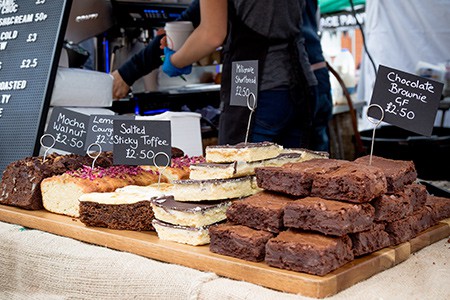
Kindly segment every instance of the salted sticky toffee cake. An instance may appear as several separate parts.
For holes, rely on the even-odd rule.
[[[262,160],[276,157],[283,151],[283,147],[274,143],[268,142],[262,142],[258,143],[241,143],[234,145],[218,145],[210,146],[206,147],[205,152],[205,157],[207,162],[218,163],[224,163],[238,161],[244,161],[249,162]]]

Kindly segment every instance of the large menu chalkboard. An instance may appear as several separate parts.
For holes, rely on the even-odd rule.
[[[38,154],[39,148],[39,139],[43,132],[62,43],[68,16],[72,0],[2,0],[0,4],[0,173],[11,162],[29,156]]]

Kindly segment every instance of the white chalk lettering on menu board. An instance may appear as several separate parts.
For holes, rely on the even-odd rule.
[[[163,152],[170,158],[171,156],[171,128],[170,121],[155,121],[133,120],[114,120],[113,126],[114,136],[113,140],[114,164],[135,165],[151,165],[164,166],[168,164],[168,161],[163,161],[165,156],[158,156],[158,153]],[[156,162],[154,160],[156,156]]]
[[[251,94],[253,96],[250,104],[253,106],[256,104],[252,102],[255,101],[256,101],[258,93],[258,60],[252,60],[248,61],[240,61],[232,63],[232,77],[230,97],[230,105],[235,106],[248,106],[248,100]]]
[[[51,1],[45,0],[0,0],[0,142],[0,172],[11,162],[27,156],[39,154],[40,145],[39,141],[44,131],[44,127],[60,53],[62,46],[67,20],[72,1],[68,0]]]
[[[379,104],[385,113],[382,121],[425,136],[430,136],[432,132],[437,111],[443,88],[443,83],[384,66],[380,65],[377,76],[370,104]],[[368,113],[369,116],[377,119],[381,119],[381,112],[376,109],[370,109]]]

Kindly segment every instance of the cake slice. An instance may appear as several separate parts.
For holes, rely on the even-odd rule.
[[[192,227],[200,227],[209,225],[220,222],[226,219],[226,210],[231,205],[232,201],[209,201],[204,203],[198,202],[182,202],[174,200],[173,196],[167,196],[163,197],[155,198],[151,201],[155,218],[166,223],[177,225]]]
[[[266,191],[262,191],[239,201],[235,201],[228,209],[226,213],[228,221],[237,224],[244,225],[253,229],[269,231],[269,232],[278,233],[284,229],[283,220],[284,209],[286,205],[294,200],[294,198],[281,194],[274,193]]]
[[[375,210],[370,204],[354,204],[331,200],[327,200],[315,197],[306,197],[306,198],[294,201],[287,204],[284,210],[284,226],[306,230],[317,231],[327,235],[342,236],[349,233],[364,231],[370,229],[373,225]]]
[[[378,250],[387,247],[391,245],[389,234],[385,230],[385,225],[381,223],[377,224],[374,224],[373,227],[368,230],[361,232],[348,234],[352,241],[352,247],[354,256],[359,256],[377,251]]]
[[[241,225],[236,225],[228,223],[211,226],[209,231],[210,237],[210,251],[219,254],[239,258],[244,260],[257,262],[259,261],[263,261],[265,256],[265,247],[268,240],[274,236],[272,233],[265,231],[257,230]]]
[[[251,195],[259,191],[254,178],[255,177],[249,176],[237,178],[225,179],[197,180],[177,180],[173,182],[173,187],[171,193],[176,201],[202,201],[217,200],[239,198]]]
[[[112,192],[118,188],[128,185],[149,185],[158,181],[158,173],[151,171],[146,171],[139,167],[127,166],[112,166],[108,168],[96,168],[92,169],[86,166],[75,171],[67,172],[61,175],[50,177],[43,180],[41,184],[43,207],[49,211],[74,217],[79,217],[79,199],[82,194],[96,192]]]
[[[375,221],[383,221],[390,222],[401,219],[408,215],[412,214],[414,206],[413,207],[412,198],[405,193],[399,192],[395,194],[385,194],[381,196],[374,199],[371,203],[375,210]]]
[[[341,237],[331,237],[316,233],[305,232],[292,230],[282,232],[276,237],[269,240],[266,245],[266,250],[265,261],[269,266],[322,276],[342,266],[353,259],[354,257],[350,238],[346,235]]]
[[[157,220],[158,219],[153,219],[152,224],[156,231],[160,239],[180,243],[187,244],[195,246],[208,244],[210,241],[208,226],[197,227],[193,227],[177,225],[171,224]]]
[[[302,153],[290,152],[292,153],[282,153],[276,157],[263,160],[250,162],[242,161],[237,161],[230,163],[204,163],[194,164],[190,166],[190,173],[189,178],[194,180],[217,179],[233,178],[251,175],[255,175],[255,168],[267,166],[280,166],[289,163],[303,161]]]
[[[395,160],[376,156],[372,156],[372,164],[370,165],[380,168],[384,174],[386,178],[387,184],[387,193],[394,193],[399,191],[403,191],[404,186],[413,183],[417,178],[417,173],[413,161]],[[370,156],[364,156],[355,160],[355,162],[365,165],[369,165]]]
[[[80,221],[87,226],[100,227],[123,230],[136,230],[138,231],[153,230],[152,222],[153,214],[150,199],[142,196],[142,194],[109,192],[107,193],[94,193],[81,194],[79,201],[79,207]]]
[[[262,160],[276,157],[283,151],[283,147],[274,143],[268,142],[262,142],[258,143],[241,143],[234,145],[218,145],[210,146],[206,147],[205,152],[205,158],[207,162],[218,163],[230,163],[236,161],[244,161],[249,162]]]
[[[386,179],[383,172],[377,167],[350,162],[342,165],[337,169],[329,172],[319,174],[315,176],[312,184],[311,195],[322,198],[327,199],[358,203],[363,203],[368,202],[377,197],[381,196],[387,192],[387,186]]]

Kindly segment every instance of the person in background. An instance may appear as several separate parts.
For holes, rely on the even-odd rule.
[[[113,99],[120,99],[127,96],[133,83],[140,78],[148,74],[155,69],[159,68],[162,64],[161,56],[163,53],[161,49],[161,40],[164,36],[163,34],[159,34],[144,48],[139,52],[133,56],[116,70],[112,72],[113,79]],[[176,20],[181,21],[191,21],[194,27],[198,26],[200,22],[200,13],[199,0],[194,0],[186,10],[182,12],[181,16]]]
[[[333,103],[332,105],[331,87],[329,73],[323,54],[318,31],[318,0],[306,0],[306,6],[303,12],[303,24],[302,29],[305,40],[306,49],[311,67],[317,79],[318,84],[312,87],[313,94],[316,99],[315,110],[312,125],[312,131],[310,145],[310,149],[318,151],[329,151],[330,144],[329,139],[329,131],[328,124],[332,117]]]
[[[247,107],[230,105],[232,61],[259,60],[259,88],[256,111],[253,117],[249,142],[272,141],[289,148],[298,147],[307,147],[308,143],[314,103],[309,87],[317,83],[308,60],[301,31],[302,13],[304,6],[304,0],[268,1],[249,0],[245,1],[231,0],[200,0],[201,22],[181,48],[176,52],[164,47],[165,57],[162,70],[170,76],[178,76],[190,73],[190,65],[223,44],[223,62],[221,92],[221,100],[222,110],[219,127],[219,144],[235,144],[245,141],[246,132],[250,111]]]

